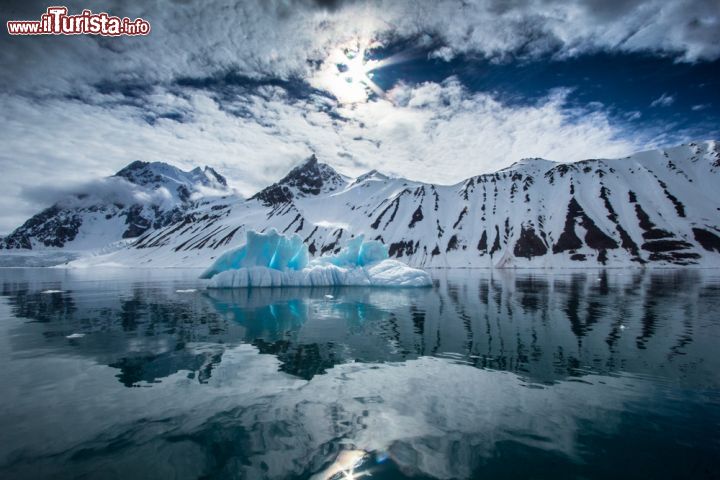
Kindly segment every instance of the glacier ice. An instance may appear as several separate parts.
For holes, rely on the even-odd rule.
[[[387,246],[377,241],[364,241],[362,234],[352,240],[339,253],[310,260],[307,247],[298,234],[284,235],[272,229],[265,233],[248,231],[246,244],[223,253],[200,277],[209,280],[208,288],[276,287],[287,286],[386,286],[417,287],[430,286],[432,282],[428,273],[408,266],[400,261],[389,259]]]

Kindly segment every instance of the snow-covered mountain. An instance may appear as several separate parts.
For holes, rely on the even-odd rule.
[[[245,201],[234,197],[208,198],[144,231],[130,246],[111,253],[75,261],[74,265],[97,265],[208,266],[222,251],[245,242],[245,231],[274,228],[283,233],[299,233],[313,255],[336,252],[352,237],[364,233],[366,239],[377,239],[387,244],[391,255],[414,266],[437,267],[552,267],[676,265],[720,266],[720,142],[708,141],[640,153],[621,159],[592,159],[565,165],[541,159],[526,159],[496,173],[472,177],[453,186],[436,185],[389,177],[375,171],[350,180],[313,157],[291,171],[287,176]]]
[[[80,187],[78,193],[69,194],[58,202],[34,216],[13,232],[0,240],[0,248],[11,249],[63,249],[79,251],[102,248],[125,239],[134,239],[151,229],[156,229],[181,221],[187,211],[197,206],[197,199],[204,198],[210,193],[216,195],[231,194],[226,179],[210,167],[196,168],[187,172],[161,162],[150,163],[135,161],[111,177]]]

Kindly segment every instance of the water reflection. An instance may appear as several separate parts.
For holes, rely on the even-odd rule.
[[[359,470],[369,469],[375,478],[422,476],[441,478],[495,477],[614,478],[709,476],[717,474],[720,416],[720,357],[715,352],[720,333],[720,279],[701,272],[598,272],[544,275],[513,272],[437,272],[435,289],[272,289],[204,291],[193,273],[111,274],[38,270],[0,270],[0,339],[0,382],[4,388],[0,406],[0,476],[6,478],[306,478],[318,472],[331,472],[349,452],[361,452]]]
[[[503,272],[488,275],[475,272],[438,274],[437,288],[388,290],[357,288],[312,289],[186,290],[139,281],[110,282],[100,289],[95,282],[75,281],[71,275],[54,282],[33,283],[30,279],[3,279],[2,291],[15,317],[30,320],[15,327],[11,339],[14,353],[31,355],[36,350],[87,356],[119,370],[117,377],[126,387],[150,384],[182,370],[202,384],[210,377],[228,345],[249,343],[280,360],[281,370],[307,380],[340,363],[402,361],[427,355],[445,357],[482,367],[525,374],[532,382],[546,383],[572,376],[620,371],[666,375],[687,380],[717,380],[718,358],[711,354],[718,331],[718,283],[699,272],[603,272],[546,275]],[[86,334],[82,339],[67,340],[72,333]]]

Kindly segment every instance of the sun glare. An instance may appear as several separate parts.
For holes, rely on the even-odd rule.
[[[361,450],[346,450],[340,452],[333,463],[327,469],[320,473],[315,478],[322,480],[356,480],[366,476],[371,476],[370,471],[362,465],[364,460],[369,458],[367,453]],[[357,468],[364,468],[361,472],[356,471]]]
[[[367,46],[357,42],[352,42],[336,49],[324,62],[320,74],[320,86],[330,92],[342,103],[348,104],[366,102],[372,92],[382,95],[382,91],[372,80],[373,72],[379,65],[378,61],[366,58]]]

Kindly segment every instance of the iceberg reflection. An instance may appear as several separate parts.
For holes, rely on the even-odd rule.
[[[197,286],[188,280],[118,277],[100,283],[75,272],[17,271],[2,277],[0,381],[4,387],[0,420],[0,475],[4,478],[302,478],[369,473],[376,478],[432,477],[436,478],[531,477],[539,472],[556,477],[680,477],[692,471],[716,472],[720,404],[716,342],[720,326],[715,314],[720,306],[720,280],[694,272],[620,274],[616,272],[543,275],[473,272],[437,273],[438,288],[385,290],[357,288],[269,289],[186,292]]]

